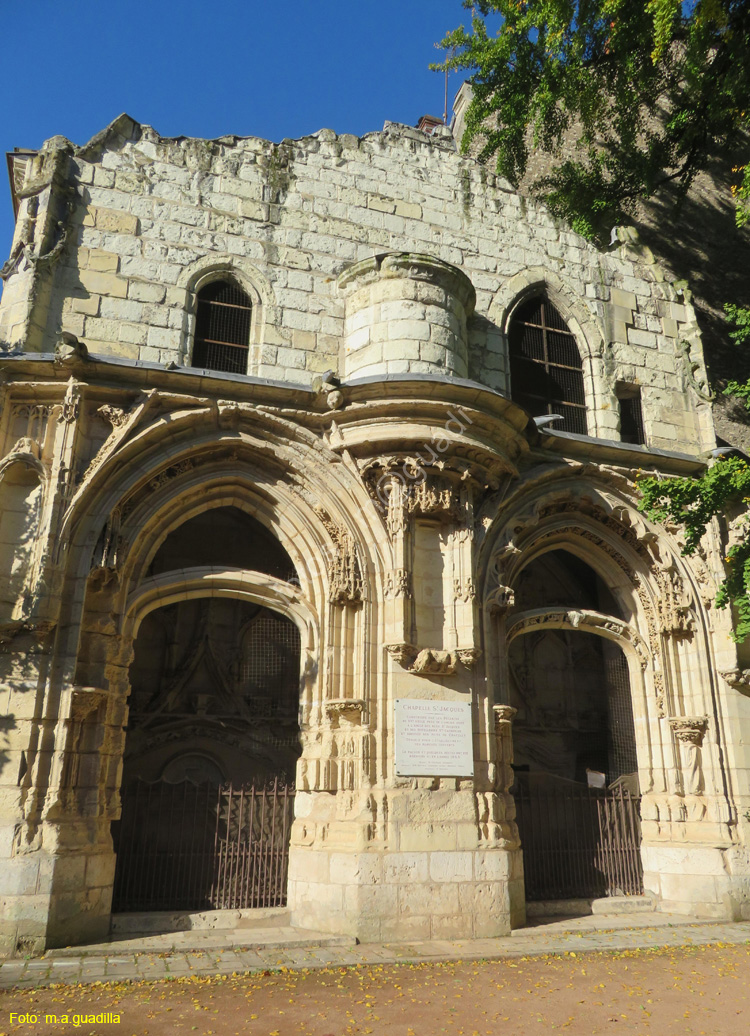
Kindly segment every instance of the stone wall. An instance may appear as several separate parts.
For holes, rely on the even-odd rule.
[[[436,363],[435,338],[405,340],[392,328],[385,352],[370,347],[371,361],[351,362],[355,315],[347,317],[340,276],[353,265],[385,252],[426,254],[460,269],[476,290],[476,310],[456,317],[469,353],[444,369],[502,391],[509,390],[506,331],[512,305],[533,287],[545,287],[576,335],[582,352],[591,435],[618,438],[617,383],[641,386],[648,442],[664,449],[689,444],[703,450],[712,444],[705,394],[705,375],[694,313],[648,251],[627,235],[604,254],[551,218],[542,206],[520,196],[472,160],[458,156],[450,135],[431,135],[393,124],[362,139],[325,130],[307,138],[275,144],[254,138],[167,139],[123,116],[82,149],[54,137],[26,167],[25,190],[0,322],[0,338],[12,346],[23,341],[27,350],[50,351],[60,327],[84,340],[92,353],[166,364],[190,364],[196,285],[231,268],[255,304],[248,374],[306,384],[328,368],[347,378],[376,369],[424,371]],[[60,213],[66,213],[64,239],[57,227]],[[401,322],[409,319],[409,307],[402,304]]]
[[[56,137],[25,162],[17,229],[0,314],[3,356],[0,490],[6,513],[0,528],[0,685],[6,709],[0,758],[3,945],[16,952],[103,935],[108,928],[114,857],[110,823],[117,819],[135,646],[145,618],[169,604],[219,597],[270,609],[294,622],[300,637],[298,803],[291,835],[289,898],[295,923],[365,938],[463,937],[502,934],[523,921],[523,864],[513,797],[512,676],[507,650],[516,637],[546,629],[610,640],[628,665],[640,786],[647,887],[672,908],[725,917],[748,912],[750,884],[746,842],[750,795],[748,676],[731,638],[731,616],[714,608],[726,545],[719,525],[710,528],[699,554],[683,559],[679,530],[655,525],[638,512],[637,471],[685,476],[704,470],[713,435],[695,315],[637,239],[627,234],[600,252],[455,151],[451,139],[394,126],[361,139],[327,132],[277,145],[255,139],[167,140],[123,116],[82,149]],[[539,430],[509,392],[506,332],[517,303],[544,290],[576,337],[581,356],[590,436]],[[253,301],[247,376],[190,367],[197,291],[230,273]],[[462,707],[466,720],[463,761],[438,774],[396,772],[396,702],[402,698]],[[593,601],[545,599],[523,607],[524,570],[549,551],[566,551],[609,591]],[[227,509],[239,509],[263,531],[255,554],[226,531],[220,556],[201,551],[202,536],[184,535],[182,553],[159,549],[190,520],[202,515],[201,529],[233,529]],[[619,442],[617,391],[640,387],[648,439],[642,447]],[[281,544],[295,574],[254,560]],[[215,733],[216,752],[230,762],[231,730]]]

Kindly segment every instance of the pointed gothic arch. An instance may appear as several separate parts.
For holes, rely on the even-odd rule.
[[[673,832],[695,831],[695,839],[713,838],[717,847],[731,847],[735,838],[729,774],[725,762],[724,725],[707,645],[708,620],[700,589],[663,533],[658,539],[628,498],[609,487],[549,474],[534,486],[522,487],[490,529],[481,552],[481,581],[486,609],[484,628],[488,680],[495,689],[497,708],[509,701],[504,659],[508,642],[530,627],[585,630],[618,643],[628,660],[643,803],[644,864],[647,878],[658,884],[658,844]],[[514,592],[524,567],[555,549],[569,551],[591,567],[606,584],[618,604],[619,616],[578,607],[549,606],[534,613],[516,614]],[[693,749],[685,749],[688,728],[694,730],[699,760],[688,758]]]

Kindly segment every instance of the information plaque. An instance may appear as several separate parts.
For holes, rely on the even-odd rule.
[[[474,762],[471,703],[464,703],[402,698],[395,700],[395,773],[400,776],[447,776],[468,777],[474,775]]]

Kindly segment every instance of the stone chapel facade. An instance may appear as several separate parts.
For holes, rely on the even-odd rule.
[[[368,939],[492,937],[524,923],[526,888],[513,782],[541,772],[577,786],[593,772],[638,790],[643,887],[661,908],[715,918],[750,917],[749,665],[731,639],[731,614],[712,605],[723,574],[724,530],[711,528],[699,555],[682,557],[679,529],[654,525],[637,510],[638,472],[689,475],[704,471],[715,443],[699,332],[689,300],[630,233],[602,252],[457,150],[447,129],[424,132],[393,124],[360,139],[326,130],[278,145],[254,138],[167,139],[123,115],[82,148],[60,137],[10,157],[17,225],[0,304],[0,693],[0,930],[5,951],[17,952],[104,937],[110,923],[121,787],[132,779],[248,782],[281,773],[297,782],[289,852],[288,903],[294,925]],[[465,717],[455,736],[465,761],[437,761],[445,707]],[[405,703],[433,717],[413,755],[396,717]]]

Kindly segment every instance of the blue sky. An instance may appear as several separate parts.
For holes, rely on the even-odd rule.
[[[273,140],[300,136],[324,127],[360,135],[381,128],[385,120],[414,124],[423,113],[443,114],[444,77],[427,69],[440,55],[433,45],[449,30],[469,19],[459,0],[289,0],[285,3],[230,0],[25,0],[0,0],[0,66],[4,71],[5,92],[0,117],[0,146],[4,153],[16,146],[35,148],[57,133],[81,145],[123,111],[166,136],[216,137],[223,134],[254,135]],[[5,171],[0,174],[0,266],[8,254],[12,232],[12,213]],[[462,82],[458,75],[450,76],[450,99]]]

